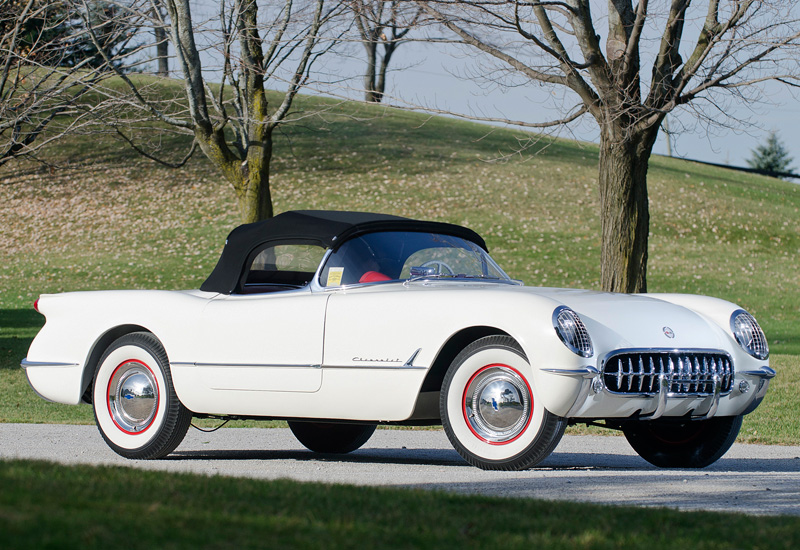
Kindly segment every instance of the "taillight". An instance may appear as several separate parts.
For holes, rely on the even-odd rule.
[[[38,298],[34,301],[33,306],[33,307],[37,313],[40,313],[38,306],[40,298]]]

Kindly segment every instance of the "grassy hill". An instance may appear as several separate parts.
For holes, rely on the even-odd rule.
[[[279,136],[273,164],[273,183],[276,211],[303,208],[368,210],[462,223],[484,235],[494,256],[511,275],[529,284],[598,288],[600,251],[597,179],[597,146],[563,140],[536,139],[531,134],[381,107],[332,103],[324,116],[305,120],[303,127],[289,127]],[[171,170],[139,157],[109,135],[77,136],[52,148],[46,160],[52,165],[10,164],[0,169],[0,219],[4,236],[0,245],[0,276],[5,284],[0,309],[27,308],[38,293],[83,288],[178,288],[198,286],[213,266],[226,234],[238,222],[233,191],[199,152],[184,170]],[[795,262],[800,249],[800,186],[788,182],[661,157],[653,157],[650,167],[651,227],[649,291],[711,294],[737,302],[753,312],[765,328],[774,352],[800,354],[800,277]],[[165,140],[163,154],[178,157],[187,149],[187,138]]]
[[[117,468],[71,468],[27,462],[0,462],[0,530],[7,547],[100,545],[117,535],[120,517],[147,517],[150,535],[173,547],[187,546],[196,540],[213,547],[268,540],[277,545],[311,546],[326,539],[331,547],[350,547],[354,540],[377,547],[420,546],[502,539],[509,548],[538,543],[555,548],[665,547],[680,544],[701,548],[728,547],[730,515],[602,507],[592,505],[491,499],[402,491],[168,475]],[[304,98],[301,103],[326,101],[330,111],[282,133],[275,151],[272,180],[276,211],[305,208],[369,210],[466,224],[482,234],[500,265],[527,284],[599,288],[599,231],[596,146],[568,141],[543,139],[520,132],[371,106]],[[91,408],[47,404],[32,393],[18,365],[43,320],[30,306],[39,293],[86,289],[133,288],[196,288],[213,268],[227,233],[238,223],[233,191],[199,153],[183,170],[171,170],[139,157],[108,135],[77,136],[50,149],[44,163],[10,164],[0,170],[0,422],[93,422]],[[756,315],[766,331],[779,375],[762,407],[746,418],[739,441],[800,445],[800,282],[796,266],[800,247],[800,185],[655,156],[650,163],[651,231],[649,285],[650,291],[704,293],[736,301]],[[737,539],[739,547],[757,547],[764,539],[786,548],[797,547],[797,518],[739,518],[735,520],[754,536]],[[179,158],[188,147],[187,139],[167,136],[160,141],[165,155]],[[476,529],[489,511],[505,519]],[[575,516],[602,517],[602,522],[574,522]]]
[[[328,105],[325,114],[283,131],[276,146],[272,180],[276,211],[304,208],[365,210],[460,223],[484,235],[494,256],[510,275],[532,285],[599,288],[600,223],[598,210],[596,145],[543,138],[517,131],[374,106],[303,97],[297,109],[312,109],[319,101]],[[183,170],[173,170],[143,159],[109,135],[82,135],[52,147],[44,163],[11,164],[0,169],[0,285],[0,377],[13,373],[43,319],[30,308],[39,293],[84,289],[129,288],[196,288],[213,268],[227,233],[238,223],[234,192],[199,152]],[[650,166],[651,225],[649,291],[709,294],[739,303],[757,317],[768,335],[773,356],[800,355],[800,276],[796,267],[800,246],[800,186],[778,180],[656,156]],[[780,381],[787,400],[797,394],[800,369],[796,357],[772,361],[788,368]],[[188,147],[188,138],[170,136],[162,140],[163,155],[179,158]],[[20,395],[31,393],[18,372],[13,386]],[[0,418],[26,419],[5,409]],[[54,420],[71,421],[73,412]]]

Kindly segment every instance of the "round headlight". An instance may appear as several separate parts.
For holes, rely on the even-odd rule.
[[[732,332],[740,346],[749,354],[755,358],[763,360],[768,358],[769,352],[767,341],[763,331],[753,316],[744,310],[737,310],[731,316],[730,324]]]
[[[553,324],[557,334],[563,343],[574,353],[583,357],[589,357],[593,355],[593,347],[591,339],[585,326],[577,313],[565,306],[560,306],[553,312]]]

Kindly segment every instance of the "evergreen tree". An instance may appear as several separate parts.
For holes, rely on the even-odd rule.
[[[85,13],[72,14],[70,31],[65,38],[65,49],[62,64],[66,66],[75,66],[82,64],[95,68],[103,66],[106,61],[96,43],[105,51],[115,67],[122,69],[124,58],[132,53],[137,47],[131,43],[135,33],[135,28],[130,25],[123,11],[120,7],[108,2],[95,0],[87,3]],[[89,34],[94,34],[94,40]]]
[[[774,176],[780,173],[786,173],[794,170],[791,166],[793,159],[786,148],[777,136],[776,131],[771,131],[765,144],[757,146],[752,152],[752,157],[747,160],[748,165],[754,169],[759,170]]]
[[[24,0],[0,0],[0,9],[4,12],[0,18],[0,34],[9,36],[19,17],[26,15],[21,25],[20,32],[13,47],[16,55],[30,63],[52,67],[77,67],[100,68],[106,63],[94,40],[106,51],[114,66],[124,70],[123,58],[135,51],[135,45],[131,43],[136,31],[126,19],[120,7],[102,0],[89,0],[83,13],[73,10],[61,2],[50,0],[35,0],[26,13],[25,8],[28,3]]]

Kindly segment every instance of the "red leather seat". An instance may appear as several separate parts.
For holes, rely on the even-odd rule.
[[[374,282],[387,281],[392,280],[391,277],[379,272],[375,271],[368,271],[363,274],[359,280],[359,283],[369,283]]]

